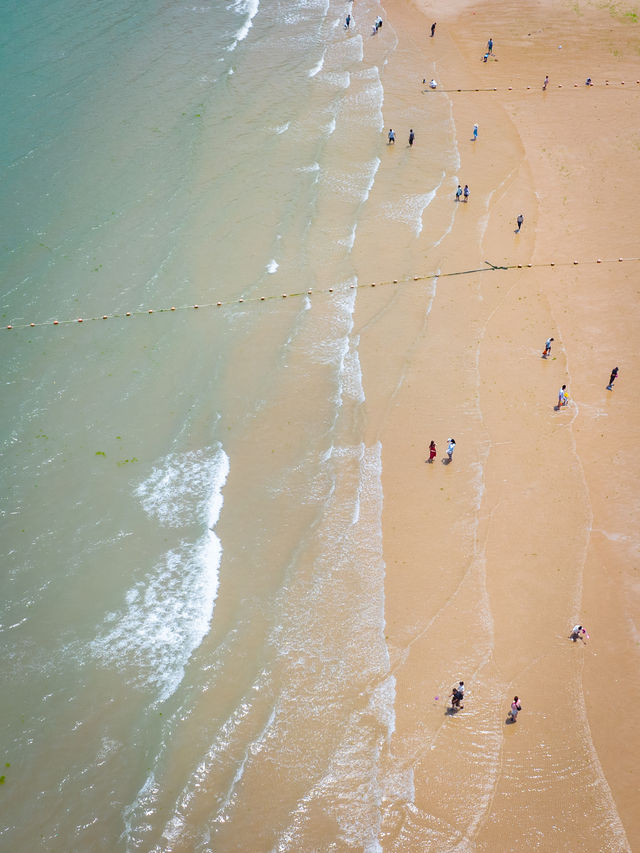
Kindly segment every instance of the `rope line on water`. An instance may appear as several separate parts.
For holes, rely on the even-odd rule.
[[[509,86],[505,88],[491,87],[459,88],[453,88],[449,89],[428,87],[422,89],[422,94],[429,94],[446,93],[450,94],[463,93],[488,92],[533,91],[550,91],[551,89],[576,88],[582,88],[587,89],[598,88],[613,87],[621,91],[629,91],[629,87],[622,89],[627,83],[624,81],[607,81],[602,84],[591,84],[587,87],[584,83],[562,84],[548,85],[544,90],[542,85],[536,86],[529,85],[522,87],[517,87]],[[635,89],[633,82],[630,87],[636,92],[640,92],[640,89]],[[640,80],[636,80],[635,84],[640,86]]]
[[[112,319],[123,319],[139,316],[185,311],[227,307],[231,305],[278,300],[294,297],[329,294],[336,292],[345,292],[342,288],[331,287],[319,290],[310,289],[296,292],[241,298],[231,300],[176,306],[144,309],[71,319],[55,320],[15,324],[8,324],[5,329],[14,330],[52,326],[75,325]],[[485,266],[473,269],[441,273],[433,272],[396,279],[364,284],[350,284],[349,289],[353,290],[411,283],[436,278],[443,278],[498,271],[521,269],[551,268],[567,266],[637,262],[640,257],[619,258],[615,259],[577,260],[556,262],[497,265],[485,260]]]

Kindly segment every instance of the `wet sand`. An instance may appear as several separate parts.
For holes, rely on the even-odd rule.
[[[384,849],[507,849],[519,844],[542,850],[628,850],[640,845],[640,819],[636,808],[639,742],[634,720],[640,652],[638,637],[638,402],[631,388],[638,366],[638,260],[637,240],[639,173],[637,23],[620,8],[548,3],[530,8],[518,4],[456,5],[445,18],[425,3],[423,9],[389,6],[386,13],[401,41],[395,62],[385,73],[385,126],[399,125],[398,116],[414,124],[417,152],[430,136],[425,99],[449,99],[461,156],[458,179],[472,188],[469,204],[460,204],[450,233],[435,249],[429,249],[430,218],[449,216],[453,198],[435,201],[424,214],[424,252],[408,253],[390,237],[376,263],[360,261],[359,277],[436,270],[444,273],[482,268],[485,261],[514,268],[441,278],[359,299],[356,317],[369,413],[369,441],[382,441],[387,641],[396,682],[396,727],[389,751],[415,785],[415,809],[401,806],[392,789],[385,804],[382,837]],[[446,714],[446,696],[460,677],[468,685],[464,711]],[[586,646],[567,639],[574,623],[583,622],[591,636]],[[524,707],[515,726],[505,722],[511,699],[517,692]],[[566,382],[571,404],[556,412],[557,391]],[[442,464],[450,434],[458,441],[452,464]],[[446,93],[425,91],[420,81],[433,75]],[[425,463],[431,438],[439,445],[435,464]],[[606,389],[611,368],[621,368],[613,392]],[[555,338],[550,359],[540,358],[548,336]],[[482,63],[488,36],[494,39],[494,56]],[[525,215],[521,233],[514,233],[517,214]],[[473,122],[480,124],[478,141],[471,141]],[[431,21],[438,21],[435,38],[428,38]],[[376,184],[385,192],[383,169]]]

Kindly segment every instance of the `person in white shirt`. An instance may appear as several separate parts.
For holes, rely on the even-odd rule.
[[[570,638],[574,643],[579,639],[586,644],[585,637],[586,633],[586,629],[581,625],[575,625],[572,630]]]
[[[455,439],[451,438],[448,439],[447,454],[450,463],[452,461],[453,453],[455,449],[456,445]]]

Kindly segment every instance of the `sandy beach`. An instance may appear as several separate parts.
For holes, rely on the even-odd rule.
[[[385,71],[385,125],[416,130],[414,169],[429,152],[425,99],[440,99],[442,110],[452,110],[461,157],[458,182],[471,188],[469,203],[460,202],[447,237],[433,249],[409,257],[391,228],[382,253],[361,254],[358,280],[380,281],[439,271],[442,277],[377,290],[358,302],[357,319],[369,415],[369,442],[382,442],[387,641],[397,682],[396,725],[390,748],[415,785],[415,812],[396,811],[391,790],[381,837],[386,849],[507,850],[519,845],[542,850],[630,850],[640,846],[637,761],[639,741],[632,713],[640,694],[634,674],[638,669],[638,403],[630,388],[638,367],[637,314],[638,104],[637,21],[632,9],[581,3],[451,5],[446,12],[426,2],[418,9],[393,4],[385,11],[400,40],[396,64]],[[464,711],[447,714],[447,695],[459,678],[468,686]],[[505,722],[514,693],[524,705],[516,726]],[[590,632],[588,643],[572,643],[567,636],[578,621]],[[434,204],[424,215],[425,246],[431,218],[452,215]],[[567,384],[570,405],[555,411],[558,388]],[[449,435],[458,443],[451,465],[443,464]],[[621,371],[613,391],[605,388],[614,365]],[[434,465],[426,463],[431,438],[439,449]],[[541,358],[546,338],[555,337],[550,358]],[[488,37],[493,37],[493,54],[483,63]],[[445,274],[485,267],[487,271],[455,276]],[[435,93],[421,83],[434,77],[439,84]],[[525,217],[520,233],[514,233],[519,213]]]

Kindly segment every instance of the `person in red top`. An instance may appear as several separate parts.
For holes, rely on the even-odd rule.
[[[437,451],[435,441],[431,440],[429,447],[429,462],[432,463],[435,458],[437,454]]]

